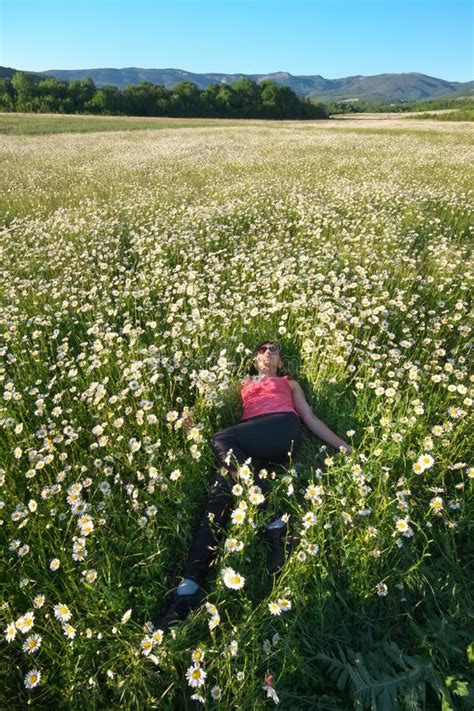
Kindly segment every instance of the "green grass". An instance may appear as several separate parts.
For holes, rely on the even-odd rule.
[[[281,709],[321,711],[469,711],[473,706],[472,539],[473,523],[471,316],[472,303],[471,136],[461,123],[452,131],[439,126],[340,129],[329,122],[243,122],[200,125],[199,131],[128,132],[121,129],[74,136],[2,137],[0,265],[0,630],[0,708],[195,709],[186,675],[195,649],[205,650],[204,709],[273,709],[262,686],[271,673]],[[266,337],[282,341],[287,369],[300,384],[315,415],[356,451],[347,458],[305,426],[300,449],[290,463],[274,469],[267,513],[251,503],[246,485],[242,497],[248,505],[244,526],[228,524],[205,584],[207,600],[217,606],[221,622],[212,632],[204,605],[145,655],[141,644],[175,589],[217,469],[209,440],[214,432],[239,422],[242,406],[235,385],[247,370],[249,348]],[[265,570],[264,525],[282,508],[289,516],[293,550],[281,576],[273,582]],[[34,627],[7,643],[5,628],[34,610]],[[247,579],[241,591],[225,588],[220,571],[230,565]],[[69,640],[53,609],[60,603],[68,605],[76,637]],[[95,528],[83,536],[73,501],[78,494]],[[180,426],[184,406],[192,407],[197,429],[189,438]],[[273,617],[267,605],[283,597],[291,600],[291,609]],[[22,647],[33,632],[42,636],[41,648],[30,655]],[[243,552],[228,552],[223,543],[229,535],[244,541]],[[34,668],[41,672],[41,682],[29,691],[23,677]],[[304,495],[312,482],[325,489],[318,503]],[[77,551],[78,536],[85,538],[86,558]],[[221,701],[211,700],[213,685],[221,687]],[[85,582],[86,570],[98,572],[95,582]],[[81,125],[83,117],[53,117]],[[424,455],[427,468],[419,473],[415,464]],[[309,555],[307,543],[318,544],[317,555]],[[41,608],[33,602],[40,592],[46,599]],[[49,565],[56,556],[62,565],[54,572]],[[405,516],[414,535],[403,534]],[[305,528],[310,511],[317,519]]]
[[[11,135],[44,135],[60,133],[84,133],[108,131],[154,130],[165,129],[197,128],[213,126],[220,126],[239,125],[239,121],[235,120],[213,119],[186,119],[117,117],[45,114],[16,114],[2,113],[0,117],[0,134]]]
[[[405,118],[412,119],[429,119],[441,121],[474,121],[474,109],[465,109],[463,110],[455,110],[438,114],[426,113],[420,113],[416,115],[408,116]]]

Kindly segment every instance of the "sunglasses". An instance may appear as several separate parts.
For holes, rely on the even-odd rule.
[[[263,345],[258,348],[256,352],[258,354],[262,354],[266,352],[267,350],[271,353],[273,354],[280,351],[277,345],[273,344],[270,345]]]

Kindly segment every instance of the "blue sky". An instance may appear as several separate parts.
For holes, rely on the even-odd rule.
[[[467,81],[474,78],[473,45],[473,0],[0,0],[0,65],[35,71],[107,67],[177,68],[195,72],[256,73],[287,71],[293,74],[318,74],[330,79],[360,74],[369,75],[385,73],[418,72],[452,81]]]

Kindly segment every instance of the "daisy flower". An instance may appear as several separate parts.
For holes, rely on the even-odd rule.
[[[164,635],[163,631],[160,629],[158,629],[153,632],[152,637],[154,644],[158,644],[158,645],[162,643]]]
[[[149,636],[145,636],[141,641],[142,652],[146,657],[152,650],[154,645],[153,640],[153,638]]]
[[[413,535],[413,531],[409,525],[408,524],[408,520],[409,519],[406,518],[402,519],[397,519],[395,524],[396,530],[397,531],[406,537],[411,537],[409,536]]]
[[[317,519],[316,515],[312,512],[307,512],[303,517],[303,524],[305,528],[308,528],[312,526],[316,523]]]
[[[16,627],[23,633],[29,632],[32,627],[33,627],[34,623],[34,612],[27,612],[16,621]]]
[[[28,637],[24,643],[22,647],[23,651],[28,653],[32,653],[38,650],[41,646],[42,638],[39,634],[35,634]]]
[[[324,491],[322,486],[311,484],[306,488],[304,498],[308,499],[312,501],[316,501],[323,495]]]
[[[207,612],[212,615],[218,613],[218,609],[217,608],[214,604],[207,602],[205,604]]]
[[[132,453],[138,452],[141,447],[141,442],[135,438],[134,439],[133,437],[129,439],[129,446]]]
[[[442,498],[438,496],[439,497],[434,497],[430,502],[430,506],[436,513],[444,508],[443,500]]]
[[[215,700],[219,700],[222,696],[222,692],[221,688],[217,685],[216,685],[211,688],[210,693],[212,699]]]
[[[421,463],[422,462],[418,461],[414,463],[413,462],[412,469],[415,473],[419,474],[423,472],[425,468]]]
[[[39,684],[41,677],[41,672],[36,669],[30,671],[25,675],[24,682],[25,688],[29,689],[33,688]]]
[[[247,464],[244,464],[239,467],[238,472],[239,478],[240,478],[247,482],[250,478],[251,474],[251,470]]]
[[[291,601],[285,598],[278,598],[277,603],[280,608],[283,612],[288,611],[291,609],[292,605]]]
[[[234,589],[241,589],[245,584],[245,578],[231,568],[231,567],[227,567],[223,569],[221,574],[225,585],[229,588]]]
[[[434,458],[429,454],[424,453],[426,454],[424,454],[420,456],[418,461],[423,465],[425,469],[432,467],[434,463]]]
[[[50,569],[54,571],[58,569],[60,566],[60,562],[58,558],[53,558],[50,563],[49,566]]]
[[[254,490],[250,492],[249,498],[250,502],[254,505],[258,505],[264,502],[265,501],[265,497],[262,493],[255,490]]]
[[[378,583],[376,586],[376,591],[377,595],[382,596],[386,596],[388,593],[388,586],[384,583]]]
[[[220,616],[217,612],[217,614],[212,615],[208,623],[209,628],[211,631],[220,624]]]
[[[13,621],[9,623],[5,629],[5,634],[6,640],[7,642],[11,642],[16,636],[16,627],[14,622]]]
[[[55,616],[59,621],[66,622],[70,619],[72,614],[69,609],[65,604],[60,603],[54,606],[54,612]]]
[[[318,544],[314,543],[308,543],[306,547],[306,552],[310,555],[314,555],[318,554],[319,548]]]
[[[202,686],[205,682],[205,678],[207,677],[207,673],[198,665],[193,665],[187,669],[186,673],[186,677],[188,681],[189,687],[196,688]]]
[[[73,639],[76,635],[76,630],[71,624],[67,623],[63,625],[63,629],[65,636],[69,638],[69,639]]]
[[[243,524],[244,521],[246,517],[246,512],[241,508],[237,508],[232,514],[231,518],[233,523],[239,525]]]
[[[169,477],[171,481],[175,482],[176,481],[181,477],[181,471],[178,467],[178,469],[176,469],[171,472]]]
[[[86,581],[91,584],[95,581],[97,577],[97,573],[95,570],[91,569],[92,570],[85,570],[81,573],[85,578]]]
[[[269,610],[272,615],[277,616],[281,615],[282,610],[281,609],[277,602],[270,602],[268,605]]]
[[[226,551],[230,552],[237,551],[241,551],[243,548],[243,542],[238,540],[232,537],[225,540],[225,547]]]
[[[203,660],[205,656],[205,651],[201,649],[198,648],[193,651],[191,655],[192,660],[194,663],[196,665],[203,661]]]
[[[77,524],[81,531],[82,535],[86,536],[90,534],[94,529],[94,525],[92,519],[89,515],[83,515],[78,518]]]
[[[39,594],[41,595],[38,595],[34,598],[33,603],[35,608],[40,609],[44,604],[45,600],[45,596],[43,594]]]

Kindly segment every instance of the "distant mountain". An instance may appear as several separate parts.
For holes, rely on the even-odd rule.
[[[461,99],[468,98],[472,98],[474,95],[474,81],[471,81],[460,84],[460,88],[452,92],[450,92],[446,95],[441,96],[438,98],[457,98]]]
[[[173,68],[159,69],[146,69],[130,67],[121,69],[103,68],[76,70],[50,70],[40,73],[30,73],[39,77],[43,75],[53,76],[66,81],[90,77],[98,87],[110,84],[122,89],[127,85],[136,84],[145,81],[171,89],[177,82],[190,81],[197,85],[200,90],[212,83],[230,84],[244,77],[260,82],[267,79],[279,84],[288,86],[300,96],[321,100],[358,100],[367,99],[380,102],[409,102],[443,97],[474,96],[474,82],[451,82],[419,73],[383,74],[368,76],[357,75],[338,79],[326,79],[320,75],[294,76],[287,72],[278,72],[267,74],[234,74],[212,73],[201,74]],[[12,68],[2,68],[7,72],[15,73]],[[3,72],[0,67],[0,76],[12,76]]]
[[[26,70],[19,70],[14,68],[8,67],[0,66],[0,78],[7,78],[11,79],[15,73],[20,72],[32,78],[36,82],[46,79],[54,75],[49,75],[45,72],[34,72]]]

